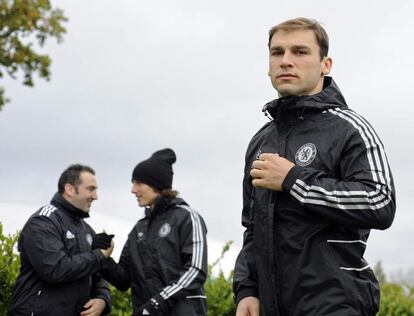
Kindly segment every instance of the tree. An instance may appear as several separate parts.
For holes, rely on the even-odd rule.
[[[23,74],[23,84],[27,86],[34,86],[33,74],[37,73],[39,77],[50,80],[50,67],[51,61],[49,57],[36,52],[34,46],[43,47],[49,37],[56,38],[57,42],[62,42],[62,36],[66,31],[62,25],[67,19],[63,14],[62,10],[52,8],[49,0],[0,0],[0,78],[3,78],[5,71],[11,78],[16,79],[16,75],[20,70]],[[3,87],[0,87],[0,110],[8,100],[5,96]]]

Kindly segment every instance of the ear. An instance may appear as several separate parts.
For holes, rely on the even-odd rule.
[[[69,183],[66,183],[64,186],[65,193],[69,196],[71,197],[75,195],[76,191],[75,193],[75,187]]]
[[[329,74],[331,70],[333,61],[331,57],[325,56],[321,62],[321,75],[323,75],[324,76]]]

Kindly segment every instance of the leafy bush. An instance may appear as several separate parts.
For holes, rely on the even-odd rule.
[[[14,246],[15,246],[18,239],[18,233],[12,235],[4,236],[2,223],[0,221],[0,316],[5,316],[7,313],[7,309],[15,281],[19,273],[20,263],[20,258],[14,250]]]
[[[220,268],[218,276],[213,276],[213,270],[216,265],[222,260],[225,254],[230,248],[232,241],[225,244],[222,250],[221,256],[213,263],[208,267],[208,274],[206,282],[204,286],[207,298],[208,308],[208,316],[226,316],[235,315],[236,307],[234,303],[232,286],[233,272],[232,270],[226,278],[223,271]]]
[[[414,316],[414,288],[394,283],[385,283],[381,285],[381,295],[380,310],[377,316]]]
[[[112,298],[112,306],[110,315],[113,316],[128,316],[132,315],[132,309],[131,294],[130,290],[122,292],[122,291],[117,290],[114,286],[110,285]]]
[[[217,277],[209,276],[205,284],[205,289],[207,297],[208,303],[208,316],[218,316],[216,315],[225,316],[231,316],[235,315],[236,307],[234,303],[232,287],[232,283],[233,273],[231,273],[226,277],[221,270]]]

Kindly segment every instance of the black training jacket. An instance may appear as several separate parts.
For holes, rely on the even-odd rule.
[[[118,265],[110,258],[105,260],[103,276],[120,290],[126,290],[131,286],[134,314],[146,303],[151,301],[156,304],[162,306],[166,315],[173,316],[206,316],[206,299],[203,288],[207,273],[207,251],[206,226],[201,216],[194,210],[187,205],[185,201],[179,198],[158,198],[152,211],[146,210],[146,216],[137,223],[130,233],[124,247]]]
[[[20,273],[15,284],[8,312],[8,316],[54,316],[58,315],[73,316],[79,316],[84,304],[91,298],[103,298],[107,304],[105,312],[110,312],[110,292],[107,282],[96,273],[100,269],[104,256],[99,250],[91,250],[92,239],[95,233],[89,225],[83,220],[88,214],[76,208],[64,199],[60,194],[56,193],[50,204],[43,207],[33,214],[24,226],[19,238],[18,245],[21,261]]]
[[[395,209],[395,197],[393,181],[382,143],[370,124],[361,116],[348,108],[340,91],[330,77],[325,77],[324,89],[317,95],[284,97],[268,103],[265,107],[273,119],[254,136],[247,149],[243,185],[243,199],[242,224],[245,228],[243,247],[236,261],[234,279],[234,290],[237,302],[248,296],[258,297],[261,304],[261,316],[303,316],[322,315],[349,316],[375,315],[379,304],[379,285],[369,265],[363,258],[370,229],[387,229],[393,221]],[[252,187],[250,172],[251,164],[261,153],[276,153],[295,163],[284,180],[282,192]]]

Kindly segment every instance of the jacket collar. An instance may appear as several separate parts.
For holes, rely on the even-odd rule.
[[[347,107],[346,101],[338,87],[332,78],[328,76],[325,76],[324,81],[324,86],[321,92],[314,95],[294,96],[289,96],[278,98],[267,103],[263,108],[262,112],[268,112],[275,121],[284,121],[285,118],[303,119],[305,114],[311,112],[319,112],[338,107],[345,108]]]
[[[184,204],[187,205],[187,204],[183,199],[179,198],[172,198],[160,196],[155,201],[154,208],[151,210],[148,206],[145,210],[145,216],[149,218],[149,219],[153,219],[154,218],[160,214],[164,213],[166,210],[172,207],[180,204]]]
[[[58,208],[68,213],[72,217],[80,219],[89,217],[89,213],[83,211],[77,208],[67,201],[61,194],[57,193],[53,196],[53,197],[51,201],[52,204]]]

